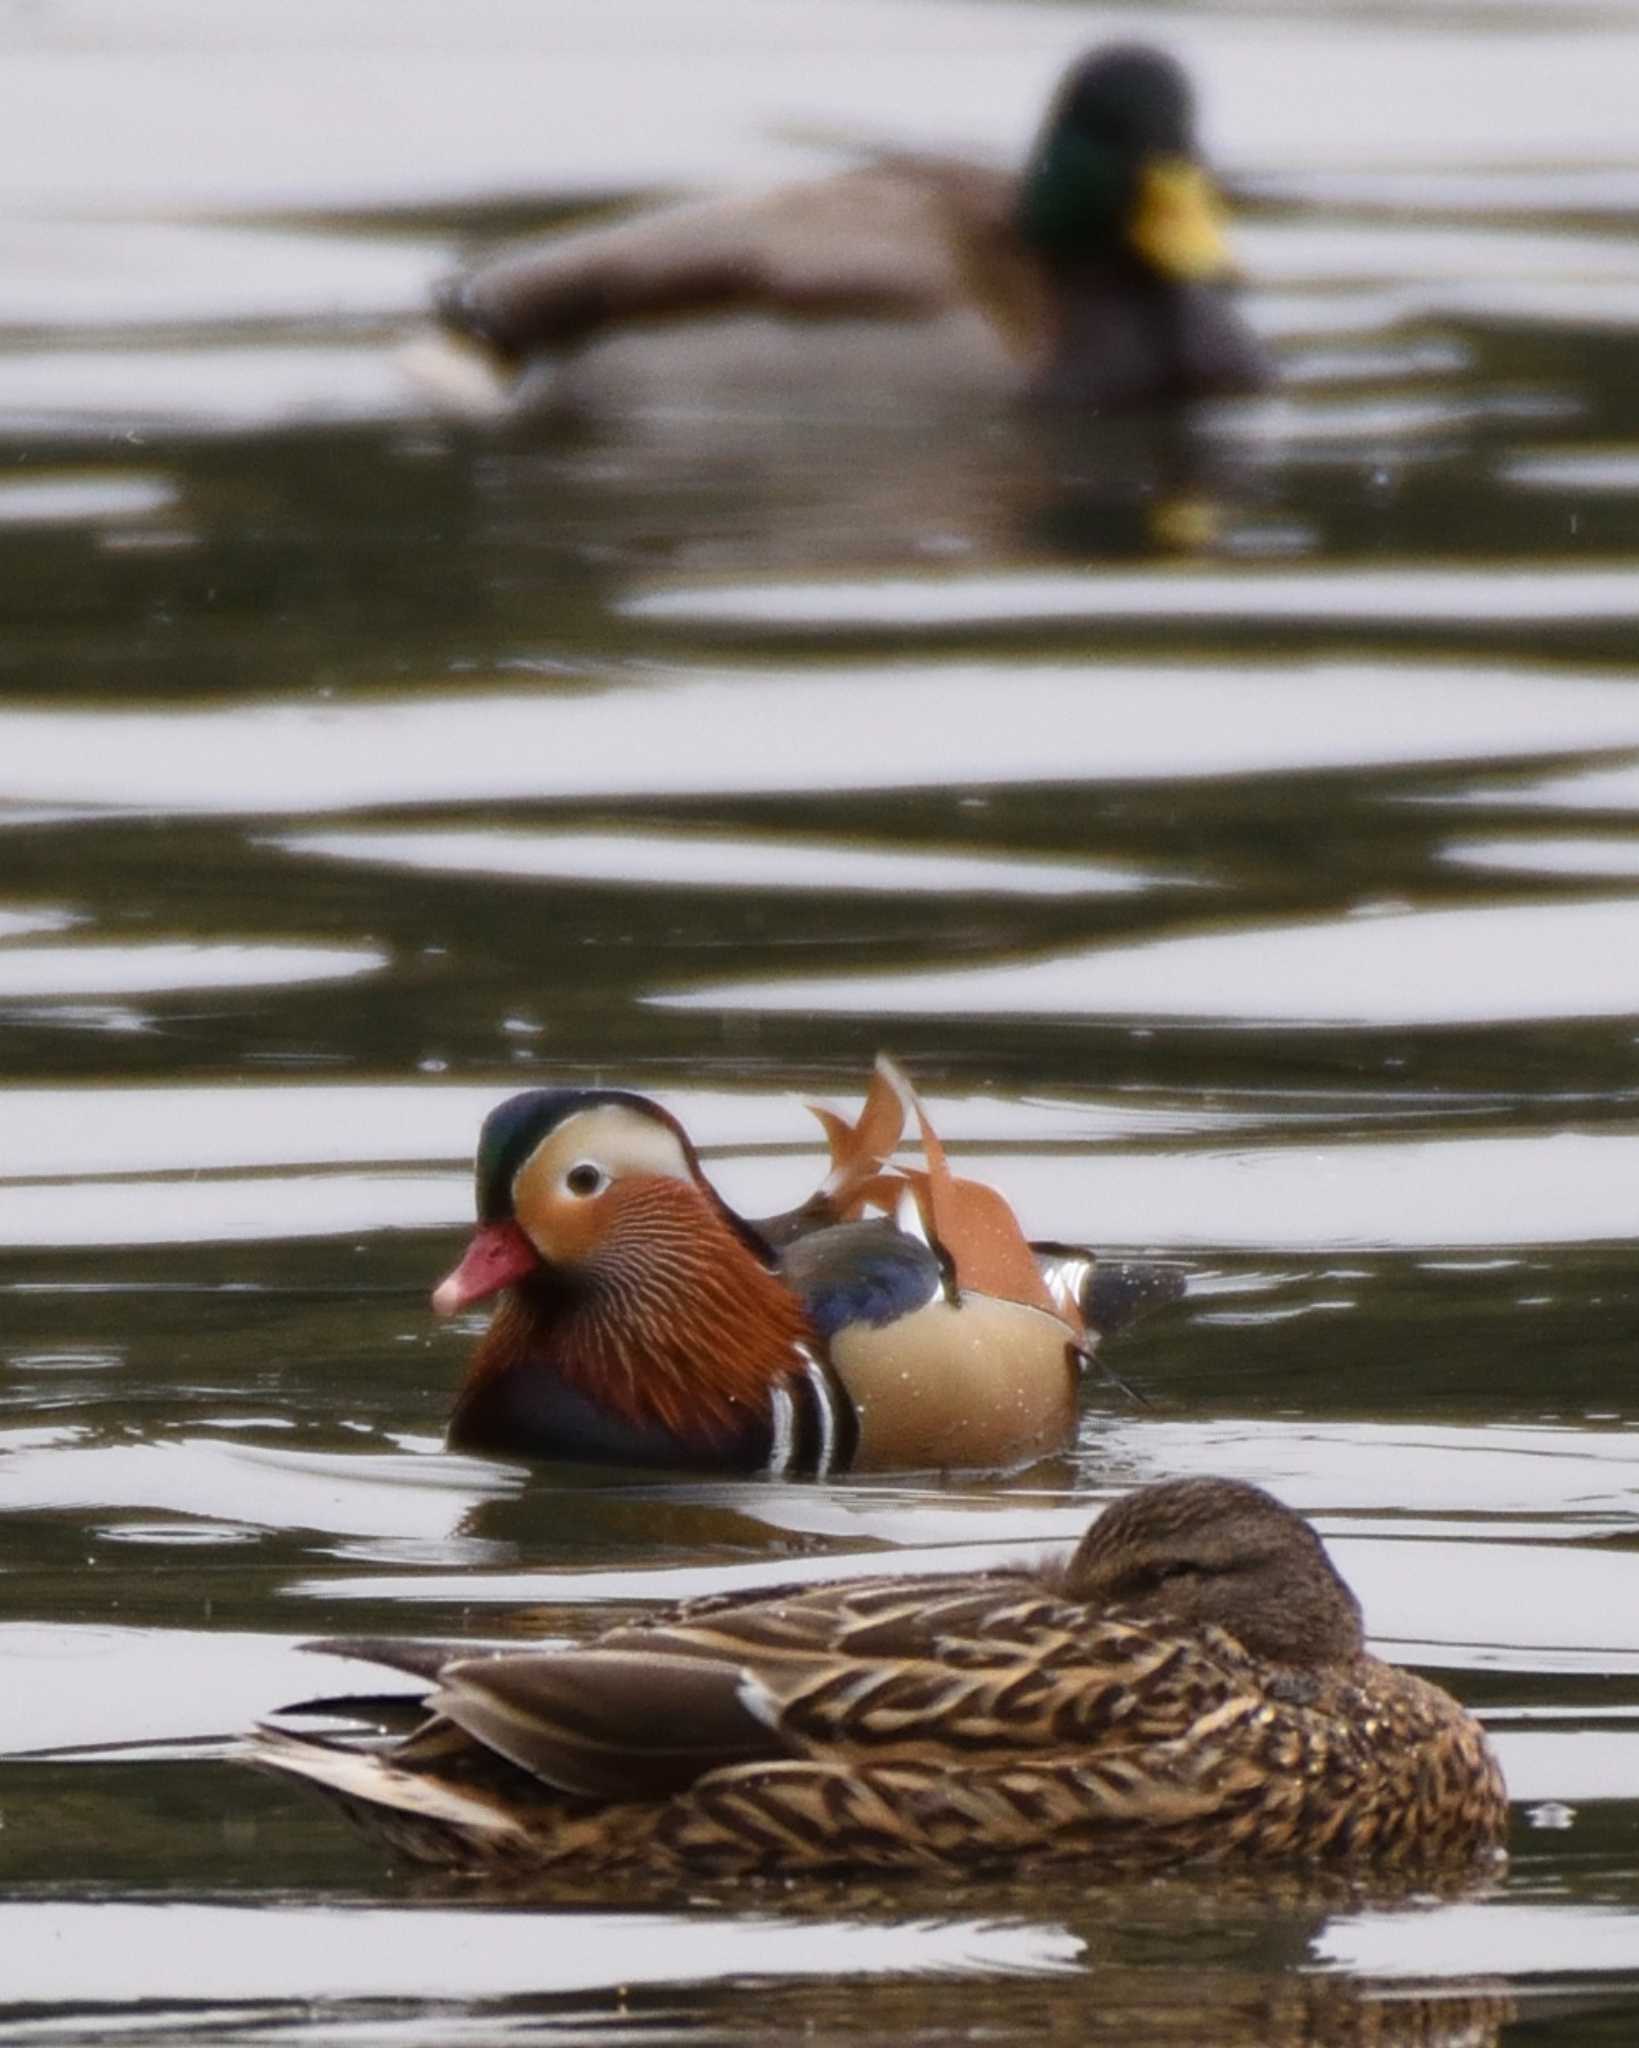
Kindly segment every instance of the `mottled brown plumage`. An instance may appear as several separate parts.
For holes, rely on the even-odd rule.
[[[478,1655],[363,1644],[357,1653],[436,1672],[422,1725],[388,1747],[264,1732],[257,1760],[323,1786],[372,1831],[421,1861],[562,1871],[740,1872],[997,1865],[1078,1857],[1113,1873],[1202,1866],[1316,1865],[1410,1879],[1495,1864],[1507,1808],[1502,1778],[1478,1724],[1445,1692],[1366,1653],[1356,1604],[1309,1525],[1259,1489],[1228,1479],[1195,1479],[1146,1487],[1107,1510],[1068,1560],[1028,1571],[928,1579],[879,1578],[697,1601],[646,1623],[616,1626],[579,1650]]]

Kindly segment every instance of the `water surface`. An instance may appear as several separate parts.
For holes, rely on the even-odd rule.
[[[236,2037],[277,2043],[841,2039],[1626,2042],[1639,2009],[1639,1477],[1632,1384],[1639,1041],[1639,419],[1631,368],[1639,310],[1634,6],[1121,13],[889,0],[417,10],[85,5],[5,16],[0,317],[0,1045],[0,1497],[9,1536],[0,1623],[0,2015],[17,2042]],[[1439,1676],[1488,1719],[1516,1795],[1511,1872],[1486,1896],[1385,1900],[1339,1886],[1102,1888],[1088,1879],[745,1888],[540,1905],[395,1872],[327,1812],[232,1760],[248,1721],[347,1672],[297,1646],[339,1632],[585,1632],[616,1612],[722,1585],[1019,1559],[1079,1534],[1094,1503],[1165,1472],[1248,1476],[1317,1517],[1387,1653]],[[541,1469],[445,1453],[441,1424],[476,1322],[435,1325],[425,1297],[461,1247],[478,1119],[517,1086],[599,1080],[653,1090],[687,1122],[729,1198],[758,1213],[809,1191],[819,1138],[798,1097],[850,1101],[882,1044],[910,1064],[956,1154],[1009,1191],[1032,1230],[1183,1260],[1191,1295],[1112,1354],[1123,1381],[1092,1388],[1076,1446],[1026,1473],[788,1485]],[[622,355],[569,407],[474,419],[439,407],[405,358],[429,283],[474,244],[621,199],[815,168],[882,137],[1016,154],[1067,55],[1111,30],[1167,36],[1203,79],[1257,323],[1286,368],[1281,393],[1173,425],[1051,422],[900,382],[850,335],[809,382],[746,332]]]

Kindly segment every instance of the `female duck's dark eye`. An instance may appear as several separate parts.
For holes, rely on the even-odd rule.
[[[566,1175],[564,1185],[571,1194],[584,1197],[596,1194],[606,1183],[606,1178],[601,1169],[591,1162],[583,1161],[573,1166]]]
[[[1200,1566],[1188,1560],[1164,1560],[1152,1562],[1136,1567],[1126,1575],[1121,1588],[1122,1597],[1134,1601],[1153,1594],[1166,1584],[1187,1577],[1200,1575]]]

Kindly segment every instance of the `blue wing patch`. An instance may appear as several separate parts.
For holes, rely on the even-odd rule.
[[[886,1221],[831,1226],[800,1237],[781,1252],[779,1272],[801,1299],[818,1335],[827,1342],[847,1326],[863,1323],[878,1329],[927,1304],[938,1292],[943,1282],[938,1258],[927,1246]]]

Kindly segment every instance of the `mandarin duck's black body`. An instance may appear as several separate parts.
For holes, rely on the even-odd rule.
[[[1069,1247],[1030,1248],[1000,1195],[952,1175],[924,1117],[925,1169],[887,1167],[914,1095],[884,1061],[856,1125],[824,1112],[835,1164],[824,1186],[801,1208],[758,1225],[736,1215],[713,1189],[682,1126],[648,1098],[613,1089],[533,1091],[505,1102],[485,1121],[476,1164],[480,1227],[464,1259],[433,1297],[444,1314],[500,1292],[502,1299],[459,1393],[449,1432],[452,1445],[525,1456],[798,1474],[846,1470],[1013,1466],[1061,1447],[1074,1435],[1079,1368],[1098,1337],[1088,1313],[1126,1319],[1148,1300],[1178,1293],[1178,1274],[1163,1268],[1123,1266],[1101,1290],[1092,1254]],[[870,1201],[892,1205],[905,1223],[862,1213]]]
[[[954,159],[892,154],[836,176],[763,194],[672,209],[556,238],[452,280],[439,295],[443,323],[509,369],[535,356],[566,357],[626,328],[727,314],[766,313],[794,322],[846,319],[910,323],[912,334],[963,310],[980,315],[1014,381],[1044,399],[1110,410],[1256,388],[1269,381],[1265,356],[1234,310],[1215,198],[1197,155],[1190,85],[1173,60],[1141,46],[1112,46],[1083,59],[1067,76],[1021,176]],[[919,362],[931,364],[924,340],[916,340]]]
[[[263,1734],[257,1760],[321,1785],[372,1831],[424,1861],[559,1872],[731,1872],[998,1865],[1077,1856],[1113,1873],[1191,1866],[1316,1865],[1403,1879],[1494,1871],[1507,1812],[1503,1780],[1478,1724],[1445,1692],[1366,1653],[1357,1605],[1309,1525],[1256,1487],[1217,1478],[1146,1487],[1105,1511],[1069,1560],[1036,1570],[920,1579],[875,1578],[699,1601],[644,1623],[618,1625],[579,1649],[480,1653],[456,1645],[317,1644],[416,1672],[432,1681],[397,1741]],[[377,1700],[309,1702],[309,1709],[405,1724]]]

